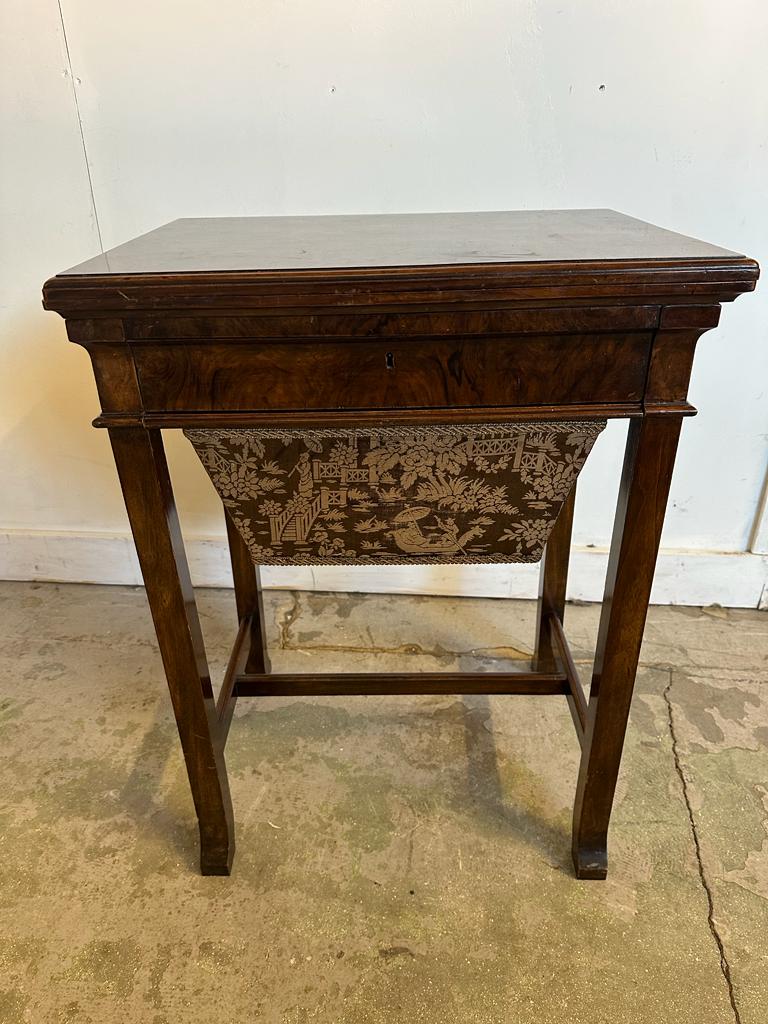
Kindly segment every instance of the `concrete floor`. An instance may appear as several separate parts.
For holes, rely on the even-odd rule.
[[[578,883],[571,875],[568,832],[579,750],[563,698],[343,698],[241,700],[226,749],[239,839],[232,878],[200,878],[192,806],[144,595],[137,588],[0,584],[0,655],[3,684],[0,705],[0,1018],[3,1022],[303,1024],[562,1022],[764,1023],[768,1018],[768,618],[761,612],[652,608],[612,826],[608,882]],[[522,602],[272,592],[267,599],[275,670],[501,669],[531,649],[533,605]],[[231,593],[207,591],[199,597],[214,670],[221,673],[235,627]],[[566,627],[585,675],[598,619],[596,606],[569,606]]]

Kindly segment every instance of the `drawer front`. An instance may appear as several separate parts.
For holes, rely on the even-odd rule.
[[[627,334],[490,338],[406,339],[340,343],[318,342],[171,344],[134,345],[134,356],[144,407],[148,411],[199,411],[447,408],[641,401],[652,339],[650,331]]]

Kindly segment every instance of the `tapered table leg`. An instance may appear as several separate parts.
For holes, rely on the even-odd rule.
[[[208,875],[229,875],[234,851],[233,813],[216,712],[199,621],[172,492],[160,431],[132,427],[109,429],[110,436],[167,679],[199,823],[202,873]]]
[[[238,620],[251,616],[250,648],[245,668],[246,673],[263,674],[271,671],[266,642],[266,633],[262,591],[259,567],[254,564],[247,546],[228,513],[225,517],[234,583]]]
[[[533,667],[537,671],[552,671],[555,664],[552,638],[549,623],[550,616],[555,616],[562,623],[564,615],[567,581],[576,490],[575,484],[563,506],[549,538],[542,558],[540,571]]]
[[[607,870],[607,834],[661,533],[682,419],[670,414],[651,414],[630,423],[609,560],[574,811],[572,852],[577,878],[605,879]]]

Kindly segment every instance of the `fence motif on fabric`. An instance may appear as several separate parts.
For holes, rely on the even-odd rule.
[[[593,421],[346,429],[185,429],[227,510],[258,564],[478,563],[538,562],[552,527],[605,421]]]

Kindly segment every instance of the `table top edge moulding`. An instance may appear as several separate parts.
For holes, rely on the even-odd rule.
[[[572,861],[578,878],[605,879],[609,821],[682,419],[695,413],[687,398],[696,342],[718,324],[722,304],[754,289],[760,269],[749,257],[607,210],[534,211],[303,217],[189,218],[177,220],[57,275],[43,285],[44,306],[63,315],[69,339],[89,351],[101,406],[95,425],[108,429],[163,660],[198,820],[203,874],[229,874],[234,852],[234,820],[223,753],[236,701],[244,697],[417,693],[559,694],[567,700],[582,753],[573,812]],[[438,561],[503,563],[541,560],[535,636],[530,662],[488,673],[290,674],[271,671],[259,572],[260,564],[431,564]],[[184,429],[222,500],[238,611],[236,639],[219,695],[214,697],[160,429]],[[563,623],[576,479],[606,420],[629,420],[591,687],[585,695],[565,635]]]
[[[620,301],[641,295],[670,302],[729,298],[754,287],[758,265],[742,255],[606,210],[489,213],[179,219],[51,278],[44,287],[45,308],[73,314],[86,309],[93,315],[171,307],[222,309],[246,306],[252,310],[334,304],[355,307],[386,303],[401,307],[428,302],[432,308],[460,303],[527,303],[554,299],[595,301],[595,285],[601,285],[601,300]],[[209,292],[214,279],[218,286],[215,296]]]

